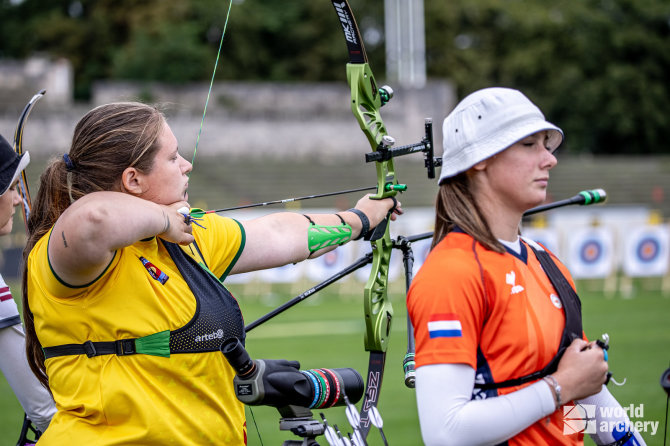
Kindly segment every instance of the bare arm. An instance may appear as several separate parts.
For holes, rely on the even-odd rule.
[[[49,243],[49,260],[56,274],[70,285],[82,285],[95,279],[107,266],[112,259],[116,250],[132,244],[142,239],[157,236],[176,243],[187,244],[193,242],[192,227],[184,222],[184,217],[176,211],[181,207],[188,205],[185,201],[166,206],[119,192],[97,192],[86,195],[71,205],[59,218],[55,225]]]
[[[232,271],[233,274],[275,267],[298,262],[309,258],[314,258],[334,249],[336,245],[314,252],[310,257],[307,232],[310,224],[306,216],[296,213],[281,212],[248,221],[243,223],[246,235],[246,242],[244,250]],[[393,201],[389,199],[379,200],[371,200],[367,196],[358,201],[356,208],[364,213],[369,220],[371,228],[377,226],[385,217],[393,205]],[[356,238],[362,230],[362,224],[360,218],[354,213],[349,211],[337,212],[352,229],[352,239]],[[322,225],[337,225],[342,223],[335,214],[308,214],[315,224]],[[402,210],[398,205],[396,214],[401,214]],[[395,220],[395,213],[391,218]]]

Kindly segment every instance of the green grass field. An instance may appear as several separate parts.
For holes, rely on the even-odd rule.
[[[633,299],[624,299],[618,296],[607,298],[600,292],[584,291],[580,285],[584,314],[584,328],[590,338],[594,339],[607,332],[611,337],[610,368],[617,380],[628,379],[623,387],[609,386],[610,390],[624,406],[643,406],[644,420],[660,422],[655,436],[643,434],[648,445],[662,445],[666,402],[666,395],[659,384],[661,373],[670,366],[670,331],[668,324],[670,313],[670,298],[663,297],[660,292],[639,290]],[[343,284],[335,284],[249,333],[247,347],[252,357],[298,359],[302,368],[353,367],[364,375],[367,368],[367,354],[363,349],[363,327],[361,285],[353,281]],[[401,362],[406,349],[404,287],[402,283],[394,283],[389,291],[394,303],[395,315],[380,398],[380,411],[384,421],[384,431],[391,445],[421,445],[414,392],[404,386]],[[236,285],[230,287],[240,301],[247,324],[312,285],[305,283],[291,286],[272,286]],[[297,439],[293,434],[278,431],[279,414],[274,408],[254,407],[253,416],[247,410],[249,445],[280,445],[284,439]],[[14,445],[19,433],[22,411],[3,377],[0,377],[0,445]],[[337,424],[343,432],[351,431],[341,406],[323,411],[329,422]],[[382,444],[378,431],[370,430],[369,445]],[[315,418],[320,419],[319,412],[314,412]],[[588,438],[585,444],[594,444]]]

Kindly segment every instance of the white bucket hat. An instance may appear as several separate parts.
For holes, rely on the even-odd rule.
[[[563,133],[561,129],[546,120],[540,109],[518,90],[496,87],[477,91],[465,97],[445,119],[443,125],[443,152],[442,165],[439,183],[469,169],[478,163],[502,151],[522,139],[539,131],[548,131],[547,147],[553,152],[563,141]]]

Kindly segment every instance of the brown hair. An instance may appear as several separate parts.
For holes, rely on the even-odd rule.
[[[487,248],[499,253],[504,253],[505,249],[493,234],[487,222],[475,200],[470,190],[470,181],[466,171],[453,177],[442,180],[436,201],[436,212],[435,229],[431,248],[435,247],[443,238],[457,226]]]
[[[36,335],[32,312],[29,307],[27,290],[28,276],[28,257],[35,244],[46,234],[69,205],[86,194],[98,191],[121,191],[121,175],[125,169],[132,166],[143,172],[151,172],[155,155],[159,148],[158,140],[165,124],[165,117],[157,108],[136,102],[123,102],[98,106],[88,113],[76,124],[67,163],[64,156],[52,159],[40,178],[38,191],[34,200],[28,224],[28,240],[23,253],[24,267],[22,285],[22,297],[28,361],[31,368],[43,385],[48,388],[48,378],[46,374],[42,347]]]

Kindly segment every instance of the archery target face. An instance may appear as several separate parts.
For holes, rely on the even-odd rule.
[[[623,260],[623,269],[626,274],[632,277],[661,276],[668,274],[669,260],[669,248],[670,242],[669,229],[667,225],[646,225],[634,228],[625,232],[624,238],[625,254]]]
[[[577,228],[571,229],[565,234],[568,241],[568,266],[574,278],[601,278],[606,277],[613,272],[615,260],[613,249],[613,234],[610,228],[604,227],[597,228]]]
[[[585,264],[589,264],[596,263],[601,258],[603,249],[601,244],[599,240],[593,239],[587,239],[582,245],[580,251],[580,258]]]
[[[652,262],[657,259],[660,251],[659,243],[657,239],[649,237],[641,239],[638,245],[636,252],[637,259],[641,262],[647,263]]]

